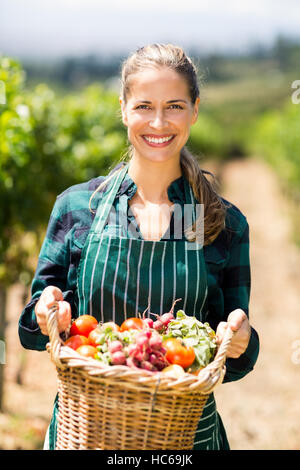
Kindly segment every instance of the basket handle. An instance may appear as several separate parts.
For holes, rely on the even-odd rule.
[[[47,325],[50,343],[50,351],[51,359],[53,360],[57,367],[61,368],[65,368],[61,361],[59,357],[60,349],[63,344],[62,340],[59,333],[57,321],[58,302],[56,300],[53,305],[48,309],[47,316]]]
[[[214,359],[211,363],[207,365],[206,369],[209,369],[213,375],[219,375],[221,369],[223,369],[225,364],[227,351],[233,337],[235,333],[230,327],[228,324],[223,337],[223,338]]]
[[[230,327],[231,326],[227,325],[224,335],[215,357],[215,360],[221,361],[225,362],[226,358],[227,351],[233,337],[235,333]]]

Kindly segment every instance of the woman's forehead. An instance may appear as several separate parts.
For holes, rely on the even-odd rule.
[[[175,71],[166,67],[162,67],[158,68],[147,68],[130,76],[129,89],[130,97],[135,98],[142,94],[153,95],[172,95],[177,93],[182,97],[189,97],[189,91],[185,78]]]

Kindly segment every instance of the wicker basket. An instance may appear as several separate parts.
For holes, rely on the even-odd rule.
[[[56,448],[62,450],[90,449],[105,450],[189,450],[193,448],[195,432],[205,404],[209,395],[217,385],[224,380],[226,352],[232,337],[231,329],[227,328],[224,338],[213,361],[196,376],[189,374],[178,379],[169,377],[159,372],[155,373],[140,369],[133,369],[126,366],[107,366],[96,360],[80,356],[77,352],[63,344],[58,332],[56,320],[56,306],[49,310],[48,320],[49,341],[47,348],[56,367],[58,378],[58,403],[59,407]]]

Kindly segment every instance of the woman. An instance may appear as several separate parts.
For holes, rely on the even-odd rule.
[[[176,310],[181,308],[201,321],[207,321],[217,332],[218,342],[222,339],[226,326],[236,331],[228,353],[225,382],[240,379],[252,370],[257,358],[259,346],[257,332],[249,325],[248,314],[250,283],[248,223],[245,216],[234,206],[217,194],[194,158],[185,147],[192,125],[196,122],[200,100],[196,69],[182,49],[171,45],[154,44],[138,50],[124,62],[122,72],[122,89],[120,99],[123,123],[128,128],[128,138],[131,144],[129,162],[121,162],[106,178],[100,177],[70,188],[58,197],[51,215],[47,233],[40,255],[37,270],[32,285],[32,298],[22,313],[19,324],[20,339],[25,348],[43,350],[48,340],[46,312],[58,300],[58,325],[61,332],[67,329],[72,318],[85,313],[92,313],[100,321],[112,320],[120,324],[125,319],[149,308],[148,312],[162,313],[168,311],[177,298]],[[197,428],[194,449],[230,449],[212,393]],[[50,448],[55,448],[55,435],[57,408],[56,402],[49,432]]]

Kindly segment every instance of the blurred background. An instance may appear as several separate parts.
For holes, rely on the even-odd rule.
[[[170,42],[183,46],[198,66],[201,89],[200,117],[192,130],[188,146],[199,158],[201,166],[214,172],[218,179],[222,195],[239,207],[246,216],[250,226],[252,281],[250,320],[260,335],[261,349],[255,370],[240,381],[222,385],[216,391],[216,397],[232,449],[300,449],[300,405],[298,400],[300,381],[300,212],[300,3],[296,0],[195,1],[174,2],[153,0],[149,2],[110,0],[1,0],[0,11],[0,374],[0,449],[41,449],[56,392],[56,372],[47,352],[26,351],[20,345],[17,330],[18,319],[30,295],[30,285],[52,206],[57,195],[69,186],[107,172],[125,152],[128,142],[120,117],[118,99],[120,65],[128,54],[144,44],[156,42]]]

